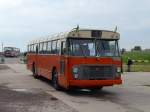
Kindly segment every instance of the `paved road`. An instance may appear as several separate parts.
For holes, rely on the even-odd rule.
[[[61,91],[63,92],[56,91],[52,88],[48,80],[46,80],[43,78],[39,80],[35,79],[31,76],[31,72],[29,72],[23,64],[14,64],[10,64],[0,65],[0,112],[21,112],[19,111],[28,112],[60,112],[58,111],[67,112],[72,112],[76,111],[83,112],[101,112],[99,111],[105,112],[109,111],[114,112],[149,112],[150,108],[150,73],[124,73],[123,77],[124,83],[122,86],[106,87],[103,90],[96,93],[93,93],[87,90],[79,90],[67,92]]]
[[[4,58],[5,60],[5,64],[15,64],[20,62],[20,58],[12,57],[6,57]]]
[[[0,112],[77,112],[76,109],[73,108],[68,105],[62,101],[51,95],[47,93],[47,91],[52,92],[55,90],[53,89],[48,81],[44,79],[40,81],[41,80],[36,80],[32,77],[30,72],[26,70],[26,69],[25,65],[21,64],[8,64],[10,65],[4,64],[6,65],[0,65]]]

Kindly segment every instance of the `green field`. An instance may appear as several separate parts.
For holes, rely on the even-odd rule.
[[[131,68],[131,71],[136,72],[141,71],[146,72],[150,72],[150,52],[146,52],[142,51],[143,52],[125,52],[122,56],[122,57],[124,64],[124,71],[128,70],[127,69],[127,66],[126,66],[128,58],[132,58],[130,59],[134,60],[134,62]]]

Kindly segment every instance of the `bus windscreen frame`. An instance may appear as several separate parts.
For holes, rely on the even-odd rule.
[[[103,39],[87,38],[68,38],[67,41],[68,53],[66,53],[70,56],[91,57],[119,57],[121,56],[120,53],[118,42],[120,40],[114,39]],[[108,44],[109,44],[108,42],[114,42],[115,46],[115,47],[114,51],[109,48],[111,48]],[[88,49],[87,51],[86,47],[87,48],[88,45],[88,48],[91,48],[93,46],[93,48],[95,49]],[[99,46],[100,44],[101,41],[101,47]],[[109,50],[104,50],[105,49],[107,48]],[[107,43],[107,47],[106,48],[106,43]],[[91,44],[91,45],[90,46],[87,44]],[[114,54],[116,55],[112,55],[112,53]],[[94,44],[92,45],[92,42]],[[79,53],[78,51],[79,49]],[[103,47],[103,50],[102,49]]]

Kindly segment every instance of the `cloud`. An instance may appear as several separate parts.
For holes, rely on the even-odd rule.
[[[145,43],[150,40],[146,38],[150,36],[150,33],[146,31],[150,28],[150,21],[149,23],[150,17],[149,13],[150,11],[150,6],[149,8],[150,1],[148,0],[136,1],[138,0],[54,0],[0,0],[0,41],[5,40],[6,43],[10,41],[10,37],[19,40],[23,44],[17,46],[21,47],[26,44],[24,43],[29,40],[33,37],[45,35],[68,30],[74,28],[78,23],[82,27],[95,28],[113,30],[117,24],[118,30],[121,34],[121,47],[125,47],[130,48],[136,44],[140,44],[139,39],[143,34],[143,39]],[[148,47],[147,44],[144,45],[144,47]]]
[[[15,7],[21,5],[21,2],[22,4],[23,0],[0,0],[0,9],[5,9]]]

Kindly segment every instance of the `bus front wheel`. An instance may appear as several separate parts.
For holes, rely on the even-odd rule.
[[[34,78],[38,79],[39,77],[37,73],[37,71],[35,65],[36,64],[33,64],[32,69],[32,73]]]
[[[102,85],[101,87],[97,88],[90,89],[92,93],[93,91],[94,93],[102,90],[103,89]]]
[[[58,74],[56,70],[53,70],[52,75],[52,82],[53,86],[56,90],[60,90],[60,87],[58,83]]]

